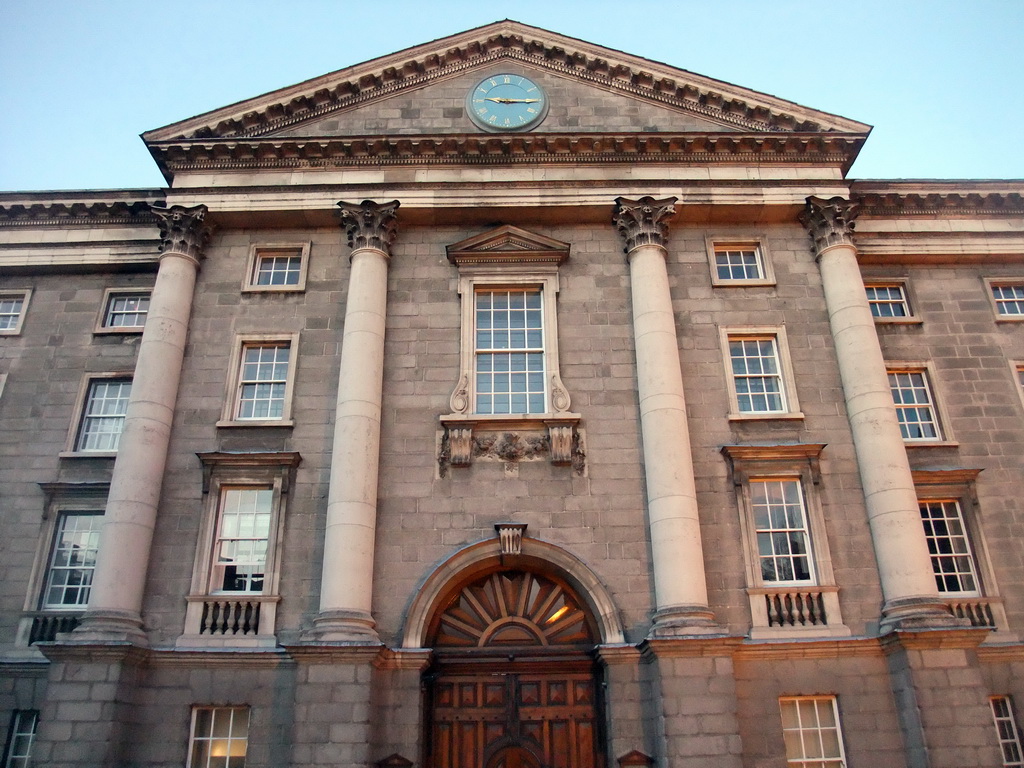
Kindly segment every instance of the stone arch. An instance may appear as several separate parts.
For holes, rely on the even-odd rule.
[[[457,582],[464,582],[501,564],[529,570],[553,573],[571,586],[592,616],[602,645],[624,644],[625,638],[618,612],[607,590],[592,570],[576,557],[560,547],[534,538],[523,538],[521,555],[502,555],[500,543],[496,537],[467,545],[438,566],[426,579],[408,610],[401,648],[425,648],[429,625],[441,602]]]

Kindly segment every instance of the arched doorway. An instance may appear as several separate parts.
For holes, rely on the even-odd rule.
[[[434,662],[425,675],[427,724],[425,765],[431,768],[602,768],[602,706],[598,673],[592,655],[598,636],[595,620],[569,585],[554,574],[496,566],[485,572],[476,571],[466,582],[454,585],[439,603],[428,627],[427,638],[434,651]]]

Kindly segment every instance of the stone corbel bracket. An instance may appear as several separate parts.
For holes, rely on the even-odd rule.
[[[535,460],[546,454],[554,465],[572,466],[579,475],[585,471],[585,452],[582,432],[579,427],[581,419],[580,414],[563,412],[547,416],[528,417],[518,416],[492,416],[478,417],[459,414],[449,414],[440,418],[442,432],[439,440],[438,461],[440,475],[444,478],[449,467],[468,466],[476,459],[516,462]]]

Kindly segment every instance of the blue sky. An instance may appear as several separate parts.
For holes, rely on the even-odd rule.
[[[478,2],[275,0],[144,3],[133,0],[7,0],[0,4],[0,190],[158,187],[164,183],[137,134],[381,55],[507,17],[757,90],[874,125],[874,130],[850,175],[855,178],[1024,178],[1024,108],[1021,95],[1024,72],[1024,0],[857,0],[847,3],[782,0],[655,1],[637,0]]]

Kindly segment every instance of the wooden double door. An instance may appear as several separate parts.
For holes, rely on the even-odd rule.
[[[593,670],[567,670],[550,669],[531,671],[527,668],[518,669],[516,663],[495,661],[492,669],[467,672],[439,671],[428,685],[428,709],[431,718],[427,765],[433,768],[602,768],[599,687]]]

